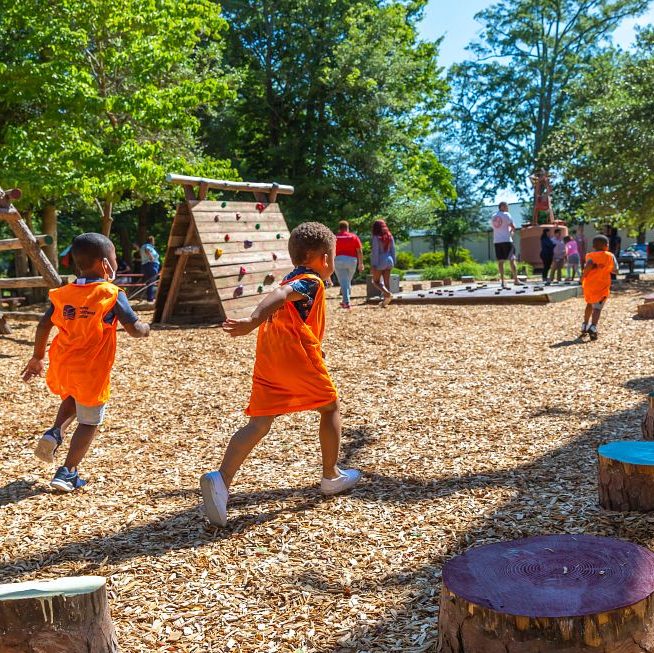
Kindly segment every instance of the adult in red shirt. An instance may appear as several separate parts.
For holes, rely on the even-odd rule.
[[[361,242],[357,235],[349,231],[349,224],[346,220],[339,221],[339,230],[336,236],[336,256],[334,260],[335,270],[341,290],[342,300],[340,306],[345,309],[350,309],[351,282],[358,265],[359,272],[363,272],[364,268]]]

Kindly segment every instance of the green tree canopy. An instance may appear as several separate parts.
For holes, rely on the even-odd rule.
[[[470,45],[469,49],[476,58],[453,67],[450,74],[454,92],[453,107],[455,115],[461,126],[464,143],[473,157],[475,166],[488,180],[489,190],[511,187],[519,190],[524,188],[528,174],[542,163],[541,153],[553,130],[562,123],[571,107],[570,88],[587,71],[613,31],[625,17],[638,15],[647,8],[650,0],[501,0],[475,17],[484,24],[481,40]]]
[[[344,217],[385,213],[390,200],[399,194],[427,194],[436,200],[449,190],[448,173],[426,144],[446,101],[447,89],[437,64],[438,44],[418,41],[416,25],[426,0],[410,2],[371,0],[278,0],[227,0],[222,7],[230,26],[227,60],[232,67],[242,72],[243,80],[235,106],[215,106],[207,120],[208,149],[219,158],[232,156],[243,178],[283,181],[295,185],[297,193],[284,203],[291,223],[311,217],[328,222]]]

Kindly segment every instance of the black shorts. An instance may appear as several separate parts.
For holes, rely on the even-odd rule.
[[[513,243],[509,242],[505,242],[501,243],[494,243],[496,259],[499,261],[505,261],[513,258],[514,252],[514,248]]]

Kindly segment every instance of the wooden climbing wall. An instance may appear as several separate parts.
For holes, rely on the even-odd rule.
[[[203,324],[220,323],[229,318],[249,316],[264,294],[277,287],[282,279],[293,268],[288,252],[289,231],[278,204],[274,202],[269,204],[259,202],[189,200],[179,205],[170,233],[156,300],[154,322],[174,324]]]

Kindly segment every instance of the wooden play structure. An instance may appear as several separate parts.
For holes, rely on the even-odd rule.
[[[650,512],[654,510],[654,442],[624,440],[611,442],[598,448],[599,485],[599,500],[602,507],[609,510]]]
[[[645,548],[623,540],[583,535],[554,535],[528,538],[476,547],[444,564],[439,623],[439,652],[444,653],[484,653],[512,651],[523,653],[581,653],[654,652],[654,554]]]
[[[18,200],[21,196],[21,192],[18,188],[5,191],[0,188],[0,219],[8,224],[16,237],[12,239],[0,240],[0,251],[23,250],[33,263],[40,275],[34,277],[0,278],[0,289],[37,288],[41,287],[50,288],[61,286],[63,281],[54,268],[44,253],[41,248],[52,243],[51,237],[44,235],[34,236],[20,214],[12,204],[12,200]],[[11,331],[6,318],[19,317],[23,319],[34,319],[34,314],[10,311],[2,311],[0,303],[0,334],[9,334]]]
[[[90,653],[117,653],[118,647],[109,609],[104,578],[96,576],[83,576],[44,581],[32,581],[0,585],[0,653]]]
[[[264,294],[274,288],[293,267],[287,249],[289,232],[277,200],[278,195],[292,195],[294,187],[275,184],[224,181],[168,174],[167,181],[184,187],[185,201],[179,205],[171,229],[156,298],[154,321],[166,324],[197,324],[220,323],[227,319],[248,316]],[[208,189],[253,193],[255,201],[212,201],[207,199]]]

